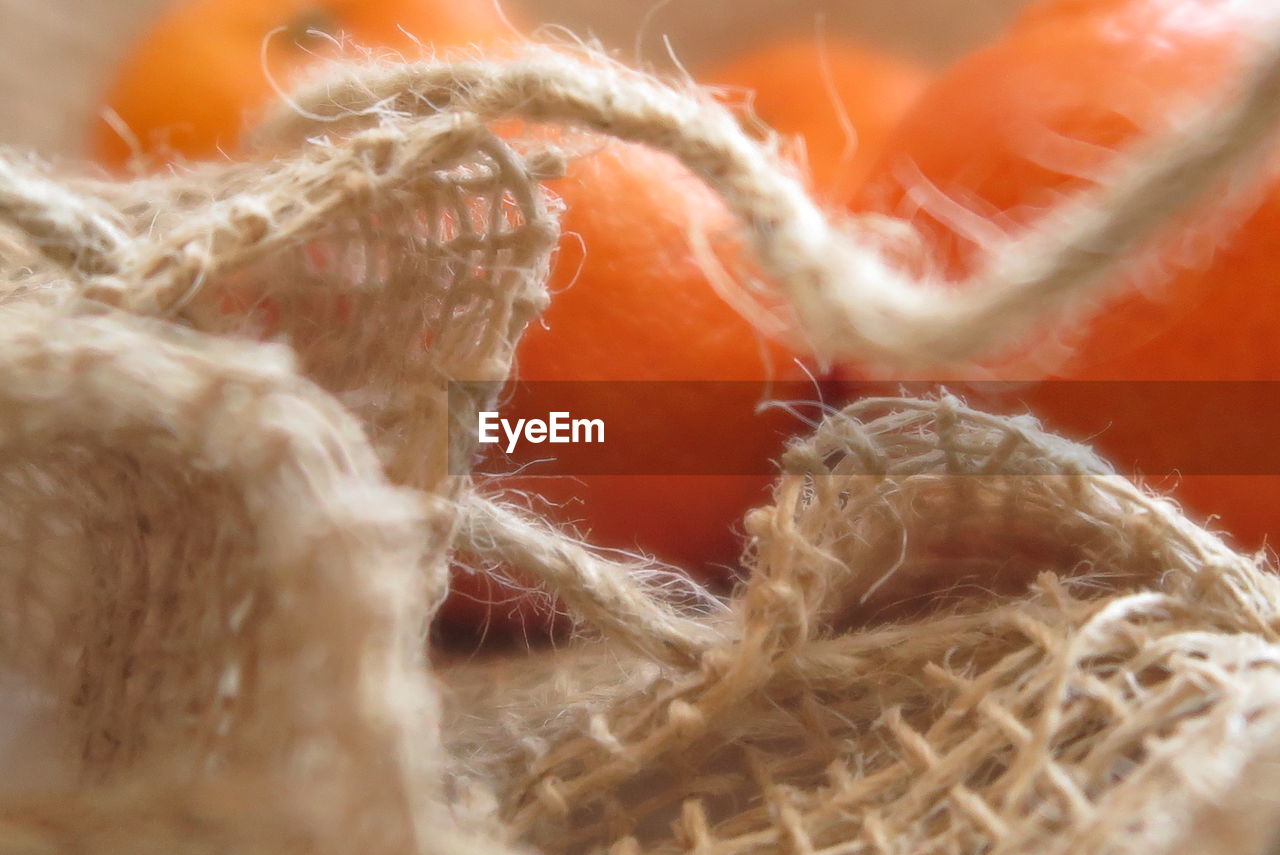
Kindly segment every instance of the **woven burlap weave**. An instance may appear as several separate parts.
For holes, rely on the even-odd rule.
[[[1172,139],[1134,155],[1112,181],[998,254],[993,267],[960,288],[905,280],[876,251],[885,224],[834,221],[813,205],[796,175],[706,98],[595,59],[535,49],[513,59],[338,69],[259,129],[260,158],[117,183],[51,169],[15,152],[0,157],[0,659],[38,717],[40,736],[9,759],[0,793],[0,853],[687,851],[702,853],[1263,852],[1280,823],[1280,586],[1261,560],[1241,556],[1078,446],[1044,434],[1033,420],[987,417],[951,397],[866,401],[834,414],[787,451],[771,504],[746,517],[748,581],[730,603],[621,564],[520,511],[478,495],[445,464],[471,450],[474,406],[446,409],[446,381],[504,379],[520,332],[545,304],[544,282],[557,236],[554,206],[538,183],[561,169],[563,154],[545,141],[504,141],[487,125],[508,117],[611,135],[669,151],[726,198],[771,284],[789,299],[773,320],[820,357],[950,368],[1094,303],[1108,269],[1206,191],[1247,174],[1280,108],[1280,52],[1266,51],[1252,77]],[[424,638],[455,550],[517,567],[555,591],[590,631],[565,651],[434,666]]]

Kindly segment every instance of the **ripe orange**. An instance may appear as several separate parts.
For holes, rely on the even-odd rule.
[[[707,394],[767,396],[766,380],[803,380],[807,374],[782,344],[764,338],[716,292],[689,245],[694,230],[702,231],[722,262],[733,266],[741,251],[731,235],[734,225],[720,198],[670,156],[633,144],[611,142],[572,163],[568,174],[551,186],[564,200],[563,239],[548,288],[555,295],[542,320],[527,331],[517,351],[516,373],[522,381],[574,381],[574,415],[605,415],[606,425],[642,422],[649,444],[677,448],[711,427],[708,409],[718,402],[699,400],[699,386],[682,386],[679,381],[727,381],[739,385]],[[741,548],[736,526],[745,511],[766,498],[768,462],[781,452],[784,438],[775,432],[776,422],[763,417],[736,425],[727,451],[758,475],[671,474],[645,471],[645,448],[634,447],[636,474],[559,476],[516,475],[498,479],[497,486],[537,494],[535,509],[576,525],[596,545],[647,553],[684,567],[705,582],[725,582]],[[542,605],[482,577],[458,576],[459,595],[446,604],[444,618],[453,624],[540,628],[547,617]],[[649,400],[630,400],[636,388],[619,385],[622,380],[672,384]]]
[[[234,152],[247,117],[271,101],[271,78],[287,90],[295,76],[319,57],[335,55],[340,34],[361,47],[388,48],[416,57],[425,48],[485,42],[511,36],[493,0],[184,0],[161,16],[125,58],[106,94],[105,105],[117,114],[144,153],[163,159],[175,153],[192,159],[211,158],[221,151]],[[100,116],[94,120],[90,136],[90,152],[97,161],[115,168],[123,167],[133,154],[129,141]]]
[[[729,94],[748,92],[751,110],[769,127],[782,134],[802,138],[815,193],[823,200],[843,205],[878,156],[890,132],[922,92],[929,79],[929,72],[903,59],[840,38],[814,39],[792,38],[770,43],[745,53],[700,75],[701,82],[727,88]]]
[[[1245,57],[1257,28],[1273,17],[1276,5],[1245,0],[1050,0],[1030,8],[1002,39],[963,59],[932,85],[886,143],[885,154],[858,193],[857,208],[910,218],[923,235],[923,256],[956,280],[974,271],[988,254],[991,233],[1017,233],[1065,198],[1093,184],[1123,149],[1170,128],[1184,106],[1226,88]],[[1260,209],[1237,206],[1200,215],[1159,245],[1156,269],[1121,274],[1120,292],[1082,325],[1062,335],[1072,355],[1049,369],[1052,377],[1082,380],[1280,380],[1280,301],[1275,300],[1274,279],[1280,266],[1271,237],[1280,222],[1280,193],[1270,184]],[[1200,475],[1186,477],[1175,494],[1197,514],[1220,514],[1222,526],[1251,547],[1277,528],[1280,477]],[[1104,430],[1095,442],[1121,466],[1166,442],[1165,426],[1137,410],[1114,415],[1148,420],[1150,434],[1114,445]],[[1053,395],[1045,395],[1047,421],[1069,432],[1088,415],[1053,405]],[[997,369],[1003,376],[1028,377],[1023,367]]]
[[[629,421],[648,419],[653,445],[679,445],[719,424],[707,411],[718,404],[738,409],[747,395],[767,396],[767,381],[803,381],[809,376],[792,352],[763,338],[717,294],[690,249],[690,232],[726,233],[731,225],[721,201],[668,155],[614,142],[594,155],[575,162],[568,176],[552,185],[566,202],[565,234],[549,288],[556,295],[541,324],[527,332],[516,357],[520,379],[574,381],[736,381],[744,385],[704,390],[713,400],[689,400],[674,409],[671,403],[687,390],[664,393],[662,414],[646,413],[646,401],[617,402],[623,392],[607,382],[596,383],[584,404]],[[703,83],[748,91],[756,114],[776,131],[803,138],[816,194],[839,205],[875,155],[888,130],[923,88],[927,73],[909,64],[849,42],[796,40],[766,46],[699,77]],[[683,567],[714,586],[730,580],[741,545],[739,523],[746,509],[767,499],[768,475],[609,474],[568,477],[506,477],[501,485],[539,495],[544,512],[575,523],[595,544],[647,553]],[[445,618],[459,624],[489,623],[541,627],[548,618],[538,603],[481,576],[456,578],[461,594],[445,606]],[[747,471],[764,472],[782,450],[781,419],[760,415],[739,426],[721,460],[730,455]],[[740,254],[734,241],[721,239],[716,253],[732,268]],[[850,147],[844,119],[856,130],[856,144]]]

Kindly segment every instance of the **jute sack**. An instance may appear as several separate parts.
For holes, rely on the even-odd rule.
[[[786,453],[771,505],[747,516],[749,582],[726,604],[685,583],[677,603],[668,576],[620,564],[538,520],[480,496],[445,464],[472,451],[475,402],[446,407],[446,381],[504,379],[520,332],[541,307],[556,218],[538,180],[556,174],[564,155],[545,141],[504,142],[485,123],[508,117],[608,134],[668,150],[724,196],[785,306],[776,320],[818,354],[907,367],[956,364],[1092,304],[1108,268],[1204,192],[1245,174],[1280,109],[1280,52],[1266,52],[1250,80],[1038,233],[1007,248],[988,272],[958,288],[906,280],[883,261],[877,245],[896,225],[828,219],[778,157],[704,97],[596,59],[533,49],[516,59],[342,69],[302,92],[259,136],[265,157],[118,184],[52,170],[19,153],[0,157],[0,659],[41,725],[0,789],[0,851],[28,853],[475,852],[1261,852],[1275,832],[1280,718],[1275,577],[1078,447],[1044,434],[1032,420],[988,417],[951,398],[867,401],[835,414]],[[584,623],[583,639],[566,652],[433,666],[424,638],[456,549],[519,568],[548,586]]]

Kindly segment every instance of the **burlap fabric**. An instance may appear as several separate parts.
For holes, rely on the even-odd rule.
[[[830,220],[777,157],[706,99],[604,62],[533,50],[517,59],[346,69],[297,94],[291,109],[261,129],[261,159],[116,184],[49,169],[14,152],[0,158],[0,591],[0,661],[40,714],[40,737],[10,759],[0,795],[0,851],[28,853],[687,851],[702,853],[1261,852],[1274,836],[1280,750],[1280,587],[1261,560],[1241,556],[1078,446],[1045,435],[1033,421],[984,416],[955,399],[867,401],[835,414],[786,453],[772,504],[747,516],[749,582],[727,605],[655,569],[637,573],[540,521],[476,495],[465,478],[446,475],[447,451],[468,452],[472,409],[446,410],[445,381],[505,378],[519,333],[545,303],[543,283],[556,237],[554,207],[538,186],[564,156],[545,140],[504,141],[486,123],[511,117],[615,135],[670,151],[724,196],[785,306],[765,300],[760,311],[817,353],[916,368],[962,361],[1088,305],[1105,272],[1173,214],[1256,158],[1279,105],[1280,60],[1269,53],[1246,84],[1125,169],[961,288],[905,280],[876,249],[897,226]],[[581,640],[562,652],[433,666],[424,635],[457,549],[521,569],[554,590],[585,624]]]

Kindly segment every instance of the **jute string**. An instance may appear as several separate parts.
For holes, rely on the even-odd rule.
[[[995,252],[989,266],[961,284],[910,280],[887,263],[856,222],[841,222],[817,206],[797,175],[781,167],[776,153],[749,137],[731,113],[709,99],[662,85],[644,75],[607,63],[583,64],[556,51],[536,52],[524,62],[391,66],[378,75],[362,69],[296,92],[292,106],[260,129],[261,139],[293,139],[316,129],[317,123],[386,121],[457,109],[488,119],[515,117],[590,130],[668,151],[717,191],[741,221],[763,268],[787,297],[807,349],[822,358],[884,364],[899,369],[936,368],[987,355],[1036,325],[1090,305],[1110,266],[1242,165],[1248,169],[1271,139],[1280,108],[1280,52],[1269,49],[1236,91],[1198,116],[1187,116],[1183,132],[1134,151],[1097,190],[1065,205],[1034,232]]]

